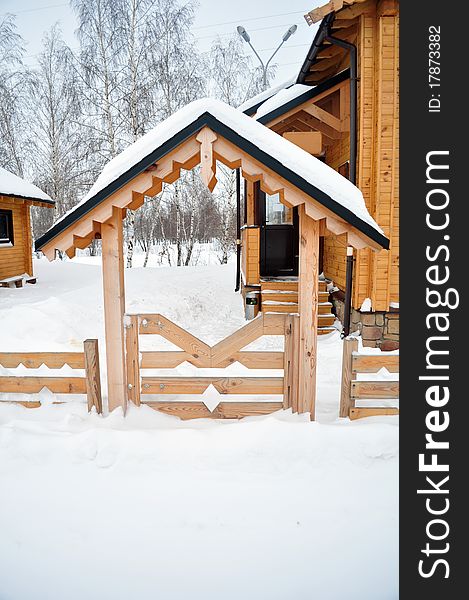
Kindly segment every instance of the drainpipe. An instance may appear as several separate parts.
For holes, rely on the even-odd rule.
[[[347,246],[346,273],[346,286],[344,302],[344,316],[343,331],[342,336],[347,337],[350,332],[350,319],[351,309],[352,287],[353,265],[353,249],[351,246]]]
[[[241,209],[241,192],[240,169],[237,167],[236,172],[236,256],[236,283],[235,292],[238,292],[240,288],[241,268]]]
[[[329,35],[329,25],[324,39],[330,43],[337,45],[345,49],[349,50],[350,54],[350,163],[349,178],[352,183],[356,184],[357,158],[357,49],[355,45],[351,43]]]
[[[350,159],[349,180],[356,185],[357,171],[357,68],[357,47],[353,44],[330,35],[330,27],[331,21],[326,24],[326,32],[324,40],[343,48],[349,51],[350,55]],[[348,336],[350,332],[350,321],[352,298],[353,264],[353,248],[347,246],[347,253],[346,276],[346,287],[344,303],[344,320],[343,333],[344,337]]]

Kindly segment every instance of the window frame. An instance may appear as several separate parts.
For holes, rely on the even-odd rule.
[[[8,209],[0,209],[0,216],[6,216],[7,222],[7,228],[8,238],[0,238],[0,248],[10,247],[14,247],[14,238],[13,215],[13,211]]]

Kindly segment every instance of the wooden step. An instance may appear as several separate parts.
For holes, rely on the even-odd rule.
[[[324,335],[337,331],[336,327],[328,326],[326,327],[318,327],[317,332],[318,335]]]
[[[332,326],[334,323],[336,317],[332,314],[318,314],[318,327],[325,327]]]
[[[262,305],[262,312],[289,313],[298,313],[298,304],[291,302],[277,302],[263,301]]]
[[[294,291],[286,290],[264,290],[262,293],[262,302],[266,301],[285,302],[298,302],[298,292]]]
[[[319,303],[328,302],[329,298],[329,293],[326,291],[319,291],[318,298]]]
[[[326,292],[327,290],[327,286],[328,282],[320,280],[319,283],[319,291],[322,292]]]
[[[332,303],[328,302],[326,302],[320,303],[322,302],[318,303],[318,314],[323,315],[330,315],[332,311]]]
[[[261,280],[261,291],[271,290],[298,291],[298,281],[292,280]]]

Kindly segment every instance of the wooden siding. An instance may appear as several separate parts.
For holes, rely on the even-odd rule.
[[[258,227],[247,227],[242,230],[242,265],[241,265],[244,281],[246,285],[254,285],[259,284],[260,280],[259,266],[260,254],[260,231]]]
[[[358,308],[366,297],[371,297],[373,309],[380,311],[388,310],[390,302],[399,302],[399,86],[399,15],[381,15],[361,15],[357,44],[359,61],[359,96],[358,185],[362,191],[369,211],[389,238],[391,243],[389,252],[383,251],[377,254],[367,250],[357,252],[354,283],[353,305]]]
[[[0,209],[12,210],[13,223],[14,243],[12,247],[8,246],[0,247],[0,279],[3,279],[20,275],[27,273],[32,276],[32,246],[29,214],[30,206],[28,202],[9,198],[4,196],[0,196]]]

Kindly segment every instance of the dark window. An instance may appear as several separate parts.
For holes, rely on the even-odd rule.
[[[0,209],[0,245],[4,245],[9,244],[13,245],[14,240],[13,237],[13,224],[12,211],[8,210],[4,210]]]

